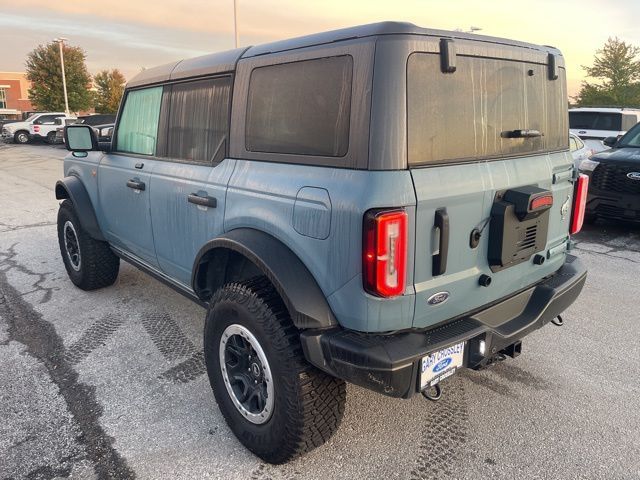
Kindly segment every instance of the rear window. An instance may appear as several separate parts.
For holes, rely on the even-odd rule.
[[[248,98],[245,142],[247,150],[257,152],[340,157],[348,152],[353,60],[351,56],[338,56],[256,68],[251,75]]]
[[[409,56],[407,68],[408,155],[410,164],[442,163],[511,156],[564,149],[568,147],[568,136],[564,69],[559,69],[560,79],[549,81],[546,65],[479,57],[457,56],[457,70],[453,73],[442,74],[439,54],[415,53]],[[524,129],[538,130],[543,136],[528,138],[505,138],[509,131]]]
[[[176,84],[166,88],[166,92],[170,97],[168,108],[167,122],[166,157],[209,164],[223,159],[225,151],[229,120],[229,102],[231,86],[231,76]]]
[[[618,113],[592,112],[569,112],[569,123],[571,129],[591,130],[622,131],[622,114]]]

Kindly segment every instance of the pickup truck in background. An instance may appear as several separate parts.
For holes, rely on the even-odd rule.
[[[68,120],[60,123],[56,130],[55,144],[60,144],[64,143],[64,127],[71,124],[76,123],[85,124],[91,126],[95,131],[99,141],[110,141],[111,137],[111,131],[115,123],[116,115],[112,114],[92,114],[94,115],[81,116],[74,120]]]
[[[7,123],[2,126],[1,138],[5,141],[12,141],[21,144],[27,144],[31,139],[31,126],[55,125],[56,118],[66,117],[64,112],[45,112],[43,113],[37,113],[32,115],[25,120],[20,122],[15,122]]]
[[[38,119],[29,126],[29,134],[30,140],[43,140],[50,144],[56,143],[56,135],[58,127],[71,124],[76,122],[76,117],[63,115],[53,118],[54,119],[47,118],[41,121]]]

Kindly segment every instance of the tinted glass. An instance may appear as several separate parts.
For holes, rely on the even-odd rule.
[[[441,73],[439,54],[415,53],[408,58],[408,91],[407,96],[409,163],[416,164],[449,162],[516,155],[567,148],[568,136],[566,117],[566,93],[564,87],[564,69],[559,69],[560,78],[555,81],[548,80],[546,65],[533,64],[495,59],[457,56],[457,70],[451,74]],[[523,129],[538,130],[544,136],[528,138],[506,138],[507,132]]]
[[[56,119],[61,117],[61,115],[44,115],[40,117],[34,122],[34,124],[38,124],[55,123]]]
[[[625,134],[620,140],[616,146],[619,147],[633,147],[640,148],[640,123],[638,123]]]
[[[154,87],[144,89],[128,91],[118,127],[116,151],[150,155],[155,155],[160,109],[163,87]]]
[[[622,119],[622,130],[627,131],[633,127],[637,122],[637,118],[636,115],[627,114],[623,114]]]
[[[348,151],[353,59],[349,56],[339,56],[257,68],[252,72],[248,97],[246,128],[246,147],[249,151],[334,157],[344,156]]]
[[[226,77],[171,85],[169,108],[167,115],[167,136],[166,157],[208,163],[221,160],[224,156],[227,137],[229,117],[229,103],[231,84],[231,77]]]
[[[590,112],[569,112],[569,120],[570,128],[574,129],[591,130],[597,130],[620,131],[622,128],[622,115],[618,113]]]

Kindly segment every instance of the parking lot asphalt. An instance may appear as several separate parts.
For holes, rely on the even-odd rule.
[[[443,383],[443,399],[435,404],[419,396],[407,401],[387,398],[349,385],[345,417],[337,434],[324,446],[286,465],[269,466],[243,448],[226,426],[212,396],[203,365],[202,345],[203,309],[127,264],[122,264],[116,285],[96,292],[82,292],[70,283],[60,259],[55,224],[58,204],[52,189],[62,174],[63,149],[44,145],[0,145],[0,479],[39,478],[308,479],[480,479],[640,479],[640,316],[638,305],[640,286],[640,227],[599,222],[576,236],[576,252],[589,267],[588,280],[580,299],[565,312],[563,328],[549,325],[524,339],[522,355],[481,371],[466,371]]]

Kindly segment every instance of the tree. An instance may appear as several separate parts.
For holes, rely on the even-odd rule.
[[[640,61],[638,57],[640,53],[640,48],[620,40],[616,37],[608,39],[603,48],[596,51],[593,66],[583,66],[587,76],[596,79],[599,83],[590,83],[583,80],[581,89],[576,98],[578,105],[600,106],[605,105],[634,106],[640,105]]]
[[[117,68],[110,71],[104,69],[94,76],[94,85],[97,90],[95,98],[95,108],[97,113],[107,113],[116,114],[124,91],[126,80],[123,74]]]
[[[44,45],[40,45],[28,54],[26,62],[26,77],[32,83],[29,92],[29,98],[35,107],[40,110],[51,111],[64,111],[64,98],[61,65],[59,47],[58,43],[51,43]],[[79,47],[63,45],[66,81],[69,107],[70,111],[79,111],[89,109],[92,104],[92,96],[90,90],[90,76],[85,65],[86,53]]]

